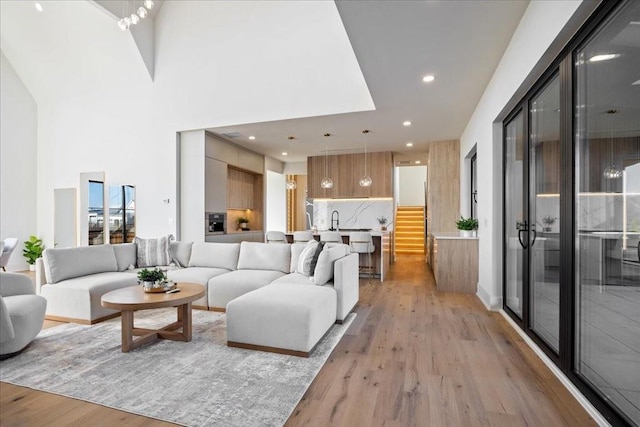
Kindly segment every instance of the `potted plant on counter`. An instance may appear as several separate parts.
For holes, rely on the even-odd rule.
[[[249,220],[247,217],[241,216],[237,218],[237,222],[239,227],[244,230],[248,229],[248,226]]]
[[[388,220],[386,216],[381,216],[377,218],[378,223],[379,221],[381,231],[385,231],[387,230],[387,226],[386,225]]]
[[[44,246],[42,240],[33,235],[31,235],[28,241],[24,242],[23,256],[25,257],[29,266],[30,271],[35,271],[35,263],[37,259],[41,257],[44,250]]]
[[[477,219],[471,218],[465,218],[461,216],[459,220],[456,221],[456,226],[460,231],[460,235],[464,237],[476,237],[476,231],[478,227],[478,223]]]

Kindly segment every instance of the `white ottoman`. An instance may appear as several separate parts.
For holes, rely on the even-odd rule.
[[[282,284],[272,284],[243,295],[229,302],[226,309],[227,327],[227,346],[274,352],[306,357],[334,323],[336,319],[337,296],[333,288],[313,285],[284,283]]]

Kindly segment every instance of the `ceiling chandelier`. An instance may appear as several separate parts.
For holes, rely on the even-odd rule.
[[[364,175],[360,178],[359,183],[360,187],[370,187],[372,184],[372,178],[368,175],[367,170],[367,144],[366,137],[369,132],[370,131],[366,129],[361,132],[365,135],[364,154],[365,171]]]
[[[320,184],[323,189],[329,189],[333,188],[333,182],[331,178],[329,177],[328,172],[328,148],[327,141],[325,138],[325,175]],[[330,137],[332,135],[329,133],[325,133],[324,136],[326,138]]]
[[[122,13],[123,17],[118,21],[118,26],[124,31],[130,28],[131,25],[135,25],[139,23],[141,19],[144,19],[148,15],[148,11],[150,11],[155,5],[153,0],[145,0],[141,2],[141,6],[136,9],[136,1],[132,1],[124,0],[122,4]],[[130,5],[133,12],[129,14],[130,10]]]
[[[618,179],[622,177],[623,173],[616,165],[614,160],[613,149],[613,127],[612,123],[613,119],[613,114],[615,114],[619,111],[612,109],[607,111],[607,114],[611,115],[611,118],[609,122],[610,130],[610,158],[611,162],[610,166],[606,167],[602,175],[607,179]]]

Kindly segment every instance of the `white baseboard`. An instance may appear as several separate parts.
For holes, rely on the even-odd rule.
[[[493,297],[482,287],[478,283],[477,287],[477,291],[476,295],[489,311],[498,311],[502,309],[502,304],[503,302],[501,297]]]
[[[611,425],[570,380],[565,375],[544,352],[513,320],[503,309],[499,310],[501,314],[534,352],[552,372],[571,394],[583,407],[599,426],[606,427],[611,427]]]

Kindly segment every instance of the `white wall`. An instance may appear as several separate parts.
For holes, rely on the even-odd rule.
[[[37,126],[37,107],[35,101],[5,56],[4,52],[0,52],[0,124],[0,239],[14,237],[19,239],[19,243],[8,262],[7,270],[22,270],[27,268],[27,264],[22,255],[23,243],[32,234],[37,234],[36,217],[37,199],[36,164]]]
[[[502,248],[502,200],[501,141],[500,126],[493,122],[550,45],[580,5],[581,1],[531,1],[504,54],[502,59],[475,110],[460,140],[461,146],[461,168],[464,167],[465,157],[477,141],[479,241],[479,272],[478,295],[485,304],[494,309],[502,308]]]
[[[48,1],[45,12],[37,14],[31,2],[1,2],[2,48],[35,98],[38,106],[38,165],[27,169],[31,174],[28,180],[34,180],[37,168],[37,231],[48,246],[53,243],[53,188],[78,188],[79,173],[104,170],[107,182],[125,182],[136,186],[136,233],[143,238],[176,232],[176,132],[245,123],[368,110],[375,108],[336,8],[334,2],[211,2],[193,1],[165,2],[156,19],[155,80],[151,79],[131,35],[119,29],[114,20],[87,2]],[[22,213],[35,211],[23,204],[16,210]],[[236,31],[238,24],[243,26],[242,34]],[[162,199],[171,199],[171,204],[163,204]]]
[[[266,193],[269,196],[266,198],[265,221],[265,231],[286,231],[286,202],[285,175],[267,170],[266,173]]]
[[[424,186],[427,178],[427,166],[403,166],[398,168],[398,178],[399,182],[398,197],[398,205],[403,206],[425,206],[425,190]]]

